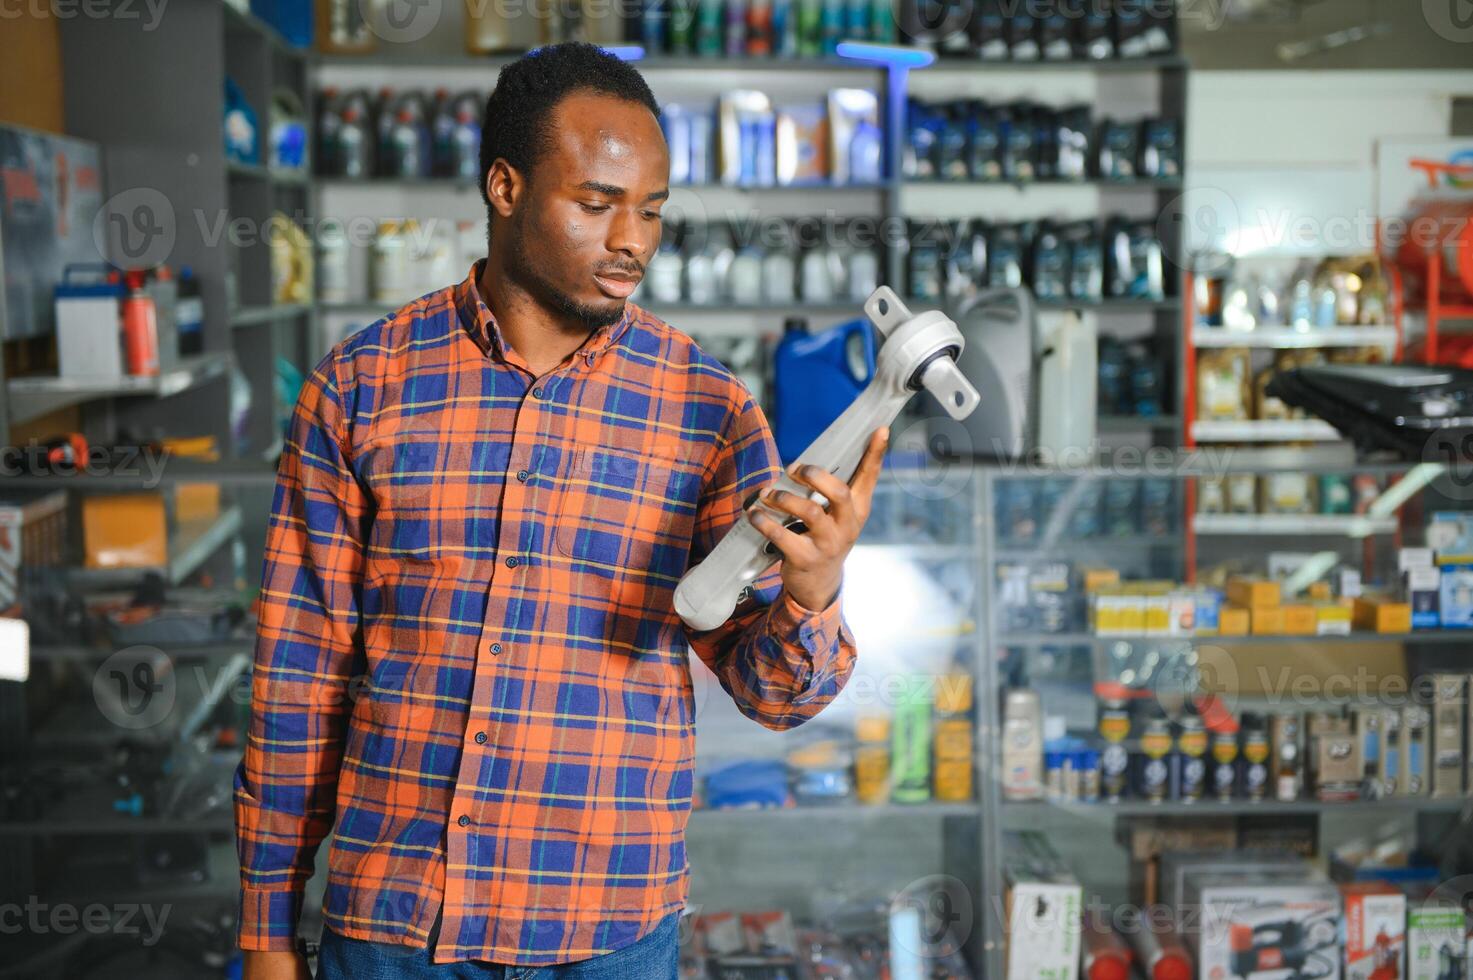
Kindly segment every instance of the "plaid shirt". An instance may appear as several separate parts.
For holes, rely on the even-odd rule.
[[[326,924],[345,936],[423,948],[443,908],[435,963],[474,959],[530,966],[572,962],[630,945],[685,902],[689,886],[684,834],[693,794],[694,702],[687,641],[744,713],[770,729],[788,729],[814,716],[839,693],[853,670],[856,648],[838,598],[823,611],[806,610],[782,591],[778,564],[764,574],[727,623],[705,633],[688,629],[671,608],[674,587],[736,521],[748,496],[778,479],[781,464],[765,416],[740,381],[683,334],[634,305],[557,367],[538,378],[505,339],[475,287],[484,259],[462,283],[427,295],[345,339],[316,366],[295,407],[276,483],[266,543],[249,733],[234,795],[242,880],[239,940],[243,949],[293,949],[303,893],[319,842],[333,830],[323,911]]]

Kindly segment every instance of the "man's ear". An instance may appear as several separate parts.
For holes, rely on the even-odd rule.
[[[526,182],[522,175],[504,159],[498,158],[490,167],[487,174],[485,191],[491,207],[500,217],[511,217],[525,191]]]

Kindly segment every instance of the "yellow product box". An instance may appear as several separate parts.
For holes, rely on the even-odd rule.
[[[1282,606],[1260,606],[1249,609],[1249,616],[1250,634],[1255,635],[1284,635],[1285,620]]]
[[[1318,581],[1310,584],[1308,591],[1308,597],[1312,602],[1319,603],[1325,603],[1333,600],[1333,595],[1330,583],[1326,581]]]
[[[886,715],[860,715],[855,722],[855,737],[859,742],[882,743],[888,745],[890,738],[890,717]]]
[[[1359,630],[1382,633],[1405,633],[1411,631],[1411,609],[1409,604],[1395,601],[1383,596],[1373,596],[1363,595],[1354,599],[1353,624]]]
[[[1119,635],[1122,631],[1121,625],[1125,598],[1119,587],[1108,587],[1095,592],[1090,598],[1089,604],[1090,618],[1090,630],[1098,636]]]
[[[1295,603],[1281,606],[1284,635],[1297,636],[1307,636],[1316,634],[1317,618],[1315,607],[1307,604]]]
[[[972,724],[965,718],[946,718],[935,722],[934,745],[934,754],[937,760],[971,758],[973,746]]]
[[[1278,606],[1281,601],[1281,585],[1278,581],[1259,577],[1241,576],[1231,576],[1227,584],[1227,599],[1235,605],[1253,609]]]
[[[1321,635],[1347,635],[1351,632],[1352,616],[1352,606],[1343,603],[1329,602],[1315,605],[1316,619],[1316,634]]]
[[[192,522],[211,521],[218,517],[220,512],[221,492],[220,484],[214,483],[179,483],[175,489],[174,509],[176,522],[181,525]]]
[[[82,512],[85,564],[87,568],[159,567],[167,564],[167,517],[164,497],[159,492],[89,495],[82,500]]]
[[[1120,582],[1120,574],[1118,570],[1109,568],[1083,568],[1080,573],[1084,592],[1088,594],[1100,591],[1111,586],[1118,586]]]
[[[1144,634],[1154,636],[1165,636],[1171,632],[1171,602],[1169,594],[1149,592],[1143,597],[1144,605]]]
[[[1250,623],[1249,609],[1232,605],[1224,605],[1219,611],[1219,635],[1228,636],[1237,636],[1248,635]]]
[[[864,743],[856,748],[854,759],[856,797],[864,804],[882,804],[888,802],[890,794],[890,753],[887,745]]]
[[[934,702],[935,710],[941,714],[964,714],[970,711],[973,703],[973,688],[971,675],[963,673],[944,674],[937,678]]]
[[[972,798],[973,763],[970,758],[965,760],[957,759],[940,759],[936,761],[934,775],[934,798],[939,801],[948,802],[968,801]]]

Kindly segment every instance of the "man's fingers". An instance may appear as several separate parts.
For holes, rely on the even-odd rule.
[[[754,527],[775,545],[784,559],[810,560],[816,553],[815,544],[804,535],[797,534],[789,530],[770,515],[759,510],[752,513],[751,522]]]
[[[804,522],[807,528],[807,535],[815,540],[826,544],[831,542],[839,533],[834,517],[813,499],[786,491],[779,490],[763,497],[763,502],[767,505],[791,515]]]
[[[885,425],[872,433],[865,452],[850,483],[851,498],[857,514],[862,520],[868,517],[871,498],[883,466],[883,457],[888,445],[889,427]]]

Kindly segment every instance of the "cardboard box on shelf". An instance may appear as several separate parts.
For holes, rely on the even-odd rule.
[[[1367,882],[1341,883],[1345,936],[1345,980],[1394,980],[1405,976],[1406,918],[1406,898],[1401,891],[1389,882]]]
[[[1463,629],[1473,629],[1473,564],[1449,564],[1441,567],[1441,576],[1439,594],[1439,604],[1440,624],[1442,628]]]
[[[1405,633],[1411,631],[1411,609],[1409,605],[1384,596],[1363,595],[1355,599],[1353,621],[1356,628],[1364,631],[1383,633]]]
[[[1350,635],[1352,620],[1352,606],[1337,602],[1316,604],[1314,608],[1316,619],[1316,627],[1315,631],[1317,635]]]
[[[1283,635],[1285,631],[1285,619],[1283,606],[1257,606],[1249,609],[1250,625],[1250,634],[1255,635]]]
[[[1283,618],[1283,635],[1300,636],[1315,635],[1317,628],[1317,616],[1315,608],[1311,605],[1295,603],[1284,605],[1280,607]]]
[[[65,556],[67,519],[67,494],[64,490],[9,492],[0,500],[0,615],[20,613],[23,594],[21,571],[23,567],[34,568],[61,564]]]
[[[1349,717],[1320,712],[1309,715],[1308,728],[1309,749],[1307,755],[1311,790],[1319,800],[1342,801],[1355,799],[1360,796],[1362,773],[1360,746]]]
[[[1211,875],[1189,874],[1186,893],[1189,904],[1201,910],[1201,930],[1197,948],[1198,980],[1223,980],[1230,977],[1246,980],[1273,980],[1292,975],[1339,979],[1341,974],[1340,895],[1335,885],[1305,876],[1302,881],[1259,881],[1237,874]]]
[[[183,524],[192,522],[213,520],[219,517],[221,506],[221,488],[219,483],[179,483],[175,489],[175,518],[178,523]]]
[[[1249,634],[1250,614],[1247,608],[1231,605],[1224,605],[1221,609],[1219,615],[1219,634],[1226,636],[1242,636]]]
[[[1439,612],[1440,598],[1441,569],[1429,565],[1409,568],[1402,572],[1403,595],[1410,608],[1410,621],[1412,629],[1437,629],[1441,625]]]
[[[1082,890],[1044,834],[1036,831],[1005,831],[1002,851],[1004,867],[1004,913],[1007,924],[1006,949],[1007,977],[1014,978],[1050,977],[1054,980],[1077,980],[1080,959]]]
[[[1433,674],[1430,679],[1432,698],[1432,796],[1445,798],[1462,796],[1464,789],[1464,777],[1466,748],[1467,674]]]
[[[1227,596],[1229,601],[1236,605],[1249,608],[1277,606],[1281,601],[1281,585],[1278,581],[1264,578],[1245,576],[1233,576],[1228,579],[1227,588]]]
[[[1445,980],[1449,977],[1465,976],[1467,917],[1463,909],[1447,901],[1411,902],[1407,912],[1406,946],[1408,980]]]
[[[154,492],[87,495],[82,500],[82,512],[85,566],[89,568],[156,567],[167,564],[167,521],[164,495]]]

